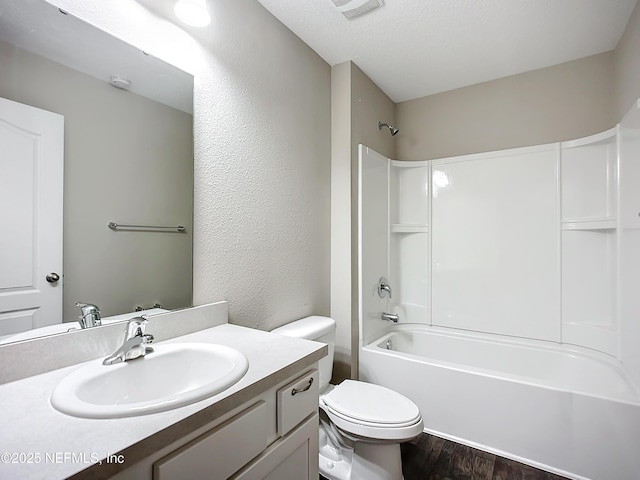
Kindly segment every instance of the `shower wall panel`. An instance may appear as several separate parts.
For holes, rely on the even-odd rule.
[[[432,321],[434,325],[560,342],[560,255],[558,179],[559,146],[555,144],[436,160],[431,162],[433,183],[431,235],[432,247]]]
[[[430,239],[429,235],[431,178],[429,161],[395,161],[391,160],[390,165],[390,280],[397,290],[391,302],[393,313],[399,315],[399,323],[430,323],[430,266],[429,259]]]
[[[616,306],[617,284],[617,245],[618,241],[617,222],[617,165],[618,157],[616,128],[589,137],[561,143],[561,179],[562,291],[562,342],[591,348],[616,356],[618,352]]]
[[[389,159],[366,147],[359,144],[359,173],[358,240],[360,246],[358,264],[359,282],[361,293],[359,294],[360,341],[368,341],[388,324],[381,319],[381,312],[389,311],[388,296],[380,298],[377,287],[381,276],[389,277],[388,259],[389,255]]]
[[[636,384],[640,386],[640,295],[638,291],[640,284],[640,127],[640,101],[637,101],[619,125],[620,136],[620,166],[619,217],[620,224],[619,239],[619,249],[620,263],[619,280],[620,284],[619,295],[620,358]]]

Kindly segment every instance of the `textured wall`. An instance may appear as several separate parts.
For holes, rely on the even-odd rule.
[[[254,0],[209,2],[213,19],[211,25],[202,31],[190,30],[190,35],[174,25],[153,16],[133,0],[108,0],[88,3],[81,0],[55,0],[55,4],[115,35],[195,75],[194,108],[195,160],[194,221],[194,304],[228,299],[230,322],[263,329],[270,329],[297,318],[311,314],[329,314],[330,196],[330,67]]]
[[[618,119],[613,114],[614,65],[612,52],[597,55],[547,68],[508,77],[397,104],[398,126],[401,130],[398,140],[398,160],[422,160],[541,144],[578,138],[603,131],[614,126]]]
[[[207,153],[196,163],[194,271],[194,302],[201,303],[222,298],[229,300],[230,318],[233,323],[268,329],[308,314],[329,314],[330,222],[330,67],[254,0],[217,2],[209,46],[220,70],[203,79],[207,90],[194,114],[205,122],[201,127],[207,136],[195,148]]]

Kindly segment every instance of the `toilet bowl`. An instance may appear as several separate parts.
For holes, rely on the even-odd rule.
[[[397,392],[381,386],[353,380],[346,380],[335,386],[329,384],[332,369],[335,340],[335,321],[327,317],[314,316],[301,319],[272,331],[286,336],[308,339],[328,343],[330,354],[319,362],[320,392],[319,406],[321,415],[319,446],[319,459],[320,473],[330,480],[402,480],[400,443],[413,439],[423,431],[423,421],[418,408],[412,401]]]

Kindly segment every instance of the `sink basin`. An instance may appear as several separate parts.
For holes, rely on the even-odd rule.
[[[102,365],[103,359],[96,360],[77,369],[61,380],[52,393],[51,404],[59,411],[74,416],[88,418],[120,418],[160,412],[190,404],[222,392],[239,381],[248,369],[248,359],[240,352],[224,345],[197,343],[177,343],[164,345],[153,345],[154,351],[141,358],[109,366]]]

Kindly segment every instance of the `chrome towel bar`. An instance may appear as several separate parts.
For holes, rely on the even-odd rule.
[[[186,232],[186,227],[178,225],[174,227],[168,226],[139,225],[128,225],[120,224],[113,222],[109,222],[107,227],[113,230],[120,229],[127,229],[150,230],[167,230],[181,232]]]

